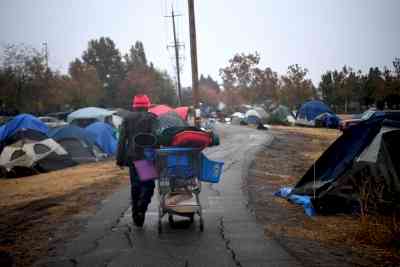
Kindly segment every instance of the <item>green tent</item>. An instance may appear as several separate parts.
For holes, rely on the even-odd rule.
[[[269,122],[271,124],[278,124],[289,125],[290,123],[288,119],[289,116],[293,116],[292,115],[288,107],[281,105],[280,104],[277,108],[272,111],[270,115]]]

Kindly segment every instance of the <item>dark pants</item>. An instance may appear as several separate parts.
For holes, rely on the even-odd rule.
[[[131,185],[131,191],[132,211],[133,215],[138,212],[145,213],[151,201],[154,191],[155,185],[154,181],[150,181],[142,182],[139,179],[138,175],[134,166],[130,166],[129,169]]]

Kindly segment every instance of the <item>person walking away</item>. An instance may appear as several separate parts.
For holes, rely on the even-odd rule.
[[[155,184],[153,180],[147,181],[140,181],[137,171],[134,165],[134,161],[145,159],[144,152],[144,148],[135,144],[134,139],[137,134],[150,134],[156,137],[156,132],[158,125],[157,117],[153,113],[147,112],[151,104],[148,95],[136,95],[133,99],[132,104],[133,112],[124,118],[121,128],[116,159],[116,164],[121,167],[125,166],[129,167],[129,171],[131,187],[131,199],[132,219],[136,226],[141,227],[143,226],[145,218],[145,214],[154,192]]]

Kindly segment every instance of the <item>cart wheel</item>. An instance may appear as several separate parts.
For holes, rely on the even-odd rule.
[[[172,228],[174,226],[174,222],[173,215],[171,214],[169,214],[168,219],[169,224]]]
[[[158,234],[161,234],[162,232],[162,224],[160,219],[158,222]]]
[[[204,230],[204,223],[203,218],[200,218],[200,231],[203,232]]]

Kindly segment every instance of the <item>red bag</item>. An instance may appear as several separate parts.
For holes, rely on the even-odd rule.
[[[198,131],[182,131],[174,136],[171,144],[172,146],[187,147],[191,147],[203,149],[208,146],[212,143],[212,139],[209,133]]]

